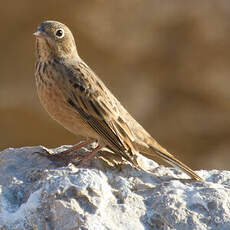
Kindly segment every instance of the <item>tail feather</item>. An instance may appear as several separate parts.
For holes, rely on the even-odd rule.
[[[191,178],[196,180],[199,181],[203,181],[203,179],[199,176],[191,169],[186,165],[177,159],[165,149],[162,147],[156,142],[153,144],[158,146],[154,146],[150,145],[148,151],[144,151],[140,153],[145,156],[147,156],[146,157],[154,160],[155,155],[156,155],[174,167],[175,167],[181,170],[191,177]]]

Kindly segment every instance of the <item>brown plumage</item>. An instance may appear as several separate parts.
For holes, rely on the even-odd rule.
[[[137,167],[139,167],[136,157],[139,153],[151,159],[155,159],[155,156],[158,156],[172,165],[179,168],[189,175],[194,180],[203,181],[196,173],[187,166],[178,160],[165,149],[160,146],[151,136],[126,110],[96,75],[81,59],[78,55],[74,39],[72,34],[68,27],[61,23],[54,21],[47,21],[40,24],[36,33],[36,54],[37,58],[35,75],[38,94],[42,104],[51,117],[71,132],[80,137],[85,141],[85,145],[95,141],[98,141],[98,146],[93,153],[104,147],[108,148]]]

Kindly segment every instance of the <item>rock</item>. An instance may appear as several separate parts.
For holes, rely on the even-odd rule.
[[[85,230],[113,230],[122,229],[127,230],[174,229],[178,230],[193,229],[209,229],[224,230],[230,229],[230,172],[217,170],[207,171],[203,170],[198,172],[205,180],[205,182],[196,182],[186,179],[186,175],[175,169],[161,166],[154,169],[154,173],[139,171],[127,164],[113,168],[107,165],[100,159],[93,159],[87,167],[76,167],[72,164],[61,166],[38,153],[44,152],[45,147],[25,147],[17,149],[10,148],[0,152],[0,230],[32,230],[74,230],[78,229]],[[51,153],[55,153],[67,147],[64,146],[60,148],[47,150]],[[150,163],[148,167],[154,167]]]

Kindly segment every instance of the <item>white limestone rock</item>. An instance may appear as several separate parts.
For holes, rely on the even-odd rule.
[[[138,171],[127,164],[114,168],[107,166],[99,159],[93,159],[90,166],[84,167],[76,167],[72,164],[61,166],[35,152],[44,152],[44,147],[26,147],[17,149],[10,148],[0,152],[0,230],[74,230],[78,229],[83,230],[133,230],[168,229],[185,230],[205,229],[230,230],[230,172],[214,170],[210,171],[198,171],[199,175],[204,178],[206,182],[196,182],[180,178],[186,178],[186,175],[175,169],[161,166],[155,169],[153,173]],[[52,153],[61,151],[64,147],[53,150],[48,150]]]

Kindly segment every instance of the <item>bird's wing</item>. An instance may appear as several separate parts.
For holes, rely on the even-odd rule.
[[[118,109],[119,103],[117,100],[110,92],[99,78],[95,74],[86,64],[82,62],[78,62],[77,65],[67,66],[65,67],[67,71],[66,70],[68,81],[69,95],[65,95],[67,101],[81,116],[103,139],[106,144],[114,151],[119,153],[127,160],[133,163],[138,166],[135,160],[135,150],[132,143],[134,140],[134,135],[126,123],[120,115],[119,108]]]
[[[175,167],[178,167],[194,179],[200,181],[203,179],[187,166],[178,160],[165,149],[160,146],[132,117],[124,108],[106,87],[103,83],[85,63],[79,62],[80,63],[71,66],[63,65],[65,69],[64,73],[68,79],[67,83],[68,91],[67,89],[68,94],[64,95],[67,101],[82,117],[103,139],[104,141],[113,151],[118,153],[127,160],[135,165],[139,168],[139,166],[136,160],[136,152],[138,151],[145,156],[153,160],[156,154]],[[138,138],[138,137],[136,133],[138,133],[143,136]],[[139,144],[138,139],[142,140]]]

